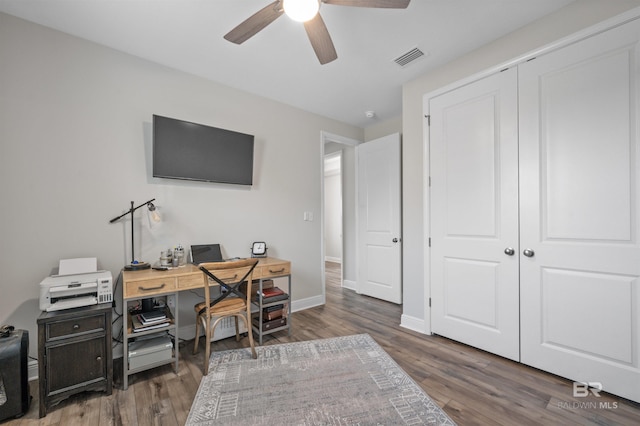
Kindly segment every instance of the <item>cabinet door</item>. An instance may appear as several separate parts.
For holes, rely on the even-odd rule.
[[[431,271],[432,327],[433,332],[515,360],[519,359],[518,222],[518,193],[517,86],[517,74],[515,69],[510,69],[432,99],[429,105],[431,118],[430,139]]]
[[[635,22],[606,32],[521,65],[519,69],[520,129],[521,310],[521,356],[524,363],[580,382],[592,382],[615,394],[640,402],[640,289],[638,285],[640,270],[639,192],[640,188],[638,153],[638,45],[640,26]]]
[[[87,385],[92,383],[106,381],[106,351],[104,335],[96,337],[48,347],[46,351],[48,372],[47,395],[51,396],[69,389]]]

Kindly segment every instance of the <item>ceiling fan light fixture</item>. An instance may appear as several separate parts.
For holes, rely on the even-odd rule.
[[[310,20],[316,16],[319,10],[320,5],[319,0],[283,0],[283,8],[285,13],[292,19],[299,22],[305,22]]]

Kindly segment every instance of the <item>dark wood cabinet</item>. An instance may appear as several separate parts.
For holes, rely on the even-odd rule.
[[[45,417],[47,409],[72,395],[86,391],[105,391],[109,396],[112,392],[113,372],[111,341],[111,303],[53,312],[43,312],[38,319],[38,350],[40,399],[39,412],[40,417]]]

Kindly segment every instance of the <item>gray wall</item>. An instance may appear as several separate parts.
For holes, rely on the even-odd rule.
[[[323,293],[320,219],[322,173],[319,143],[322,130],[362,141],[363,130],[152,63],[0,13],[0,177],[4,183],[0,188],[1,211],[0,236],[4,248],[0,257],[0,321],[30,331],[30,354],[36,356],[36,319],[39,314],[38,299],[40,281],[52,272],[60,259],[97,256],[99,268],[110,270],[115,278],[130,259],[129,221],[109,225],[108,220],[126,211],[131,200],[141,203],[153,197],[164,221],[150,229],[143,210],[136,212],[136,257],[156,262],[161,250],[180,244],[220,242],[225,256],[247,256],[252,241],[266,240],[270,255],[292,260],[294,306],[301,308],[321,302]],[[157,179],[151,177],[151,122],[153,113],[256,135],[254,185],[250,187]],[[194,323],[193,305],[195,296],[186,291],[180,297],[180,327]],[[302,221],[305,210],[314,213],[314,222]]]

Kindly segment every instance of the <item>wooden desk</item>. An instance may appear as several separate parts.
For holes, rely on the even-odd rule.
[[[173,358],[152,363],[135,369],[129,369],[129,340],[135,337],[163,333],[168,330],[174,332],[174,346],[178,341],[178,294],[182,291],[203,288],[204,284],[203,272],[196,265],[188,264],[187,265],[165,271],[161,271],[150,269],[138,271],[123,271],[123,309],[126,322],[123,328],[123,390],[128,388],[128,376],[147,369],[170,363],[175,363],[175,371],[178,372],[178,349],[173,350]],[[144,331],[134,333],[131,324],[131,319],[128,313],[127,302],[134,300],[174,294],[175,298],[175,308],[173,308],[173,323],[167,328]],[[258,288],[261,292],[263,280],[269,279],[287,277],[288,281],[289,302],[288,307],[290,314],[291,309],[291,261],[269,257],[260,259],[253,273],[253,279],[259,281]],[[258,332],[258,342],[262,345],[262,335],[267,333],[254,327],[254,332]],[[281,328],[288,328],[290,333],[290,316],[286,327]]]

